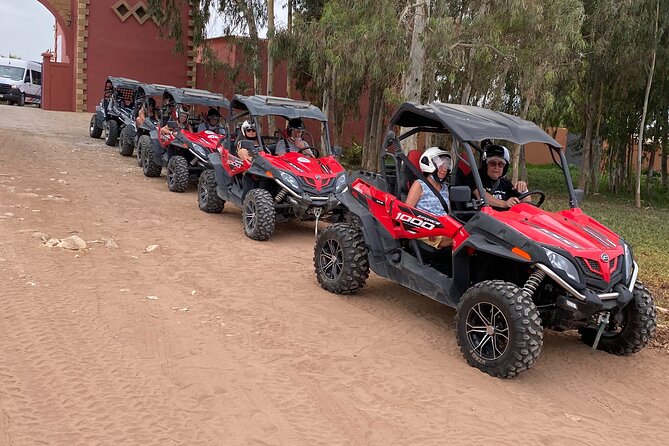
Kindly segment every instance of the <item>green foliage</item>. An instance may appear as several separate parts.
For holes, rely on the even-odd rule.
[[[340,160],[341,164],[348,170],[356,170],[361,168],[362,162],[362,155],[363,149],[361,145],[354,143],[352,146],[343,148],[343,152]]]

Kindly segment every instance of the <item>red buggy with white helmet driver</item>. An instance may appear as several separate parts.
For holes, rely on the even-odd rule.
[[[462,353],[469,364],[492,376],[510,378],[532,367],[541,353],[544,329],[577,330],[585,344],[618,355],[628,355],[638,352],[648,344],[656,329],[656,314],[653,298],[645,286],[637,280],[638,266],[634,261],[631,247],[623,238],[582,212],[578,203],[584,192],[574,190],[565,155],[558,143],[534,124],[510,115],[481,108],[436,102],[425,105],[403,103],[390,122],[390,128],[397,126],[412,129],[397,137],[390,131],[381,153],[391,162],[380,161],[381,174],[362,171],[352,176],[348,188],[337,196],[348,211],[352,223],[336,223],[320,233],[315,248],[315,271],[319,284],[329,291],[342,294],[355,293],[363,287],[371,269],[379,275],[456,309],[456,337]],[[564,177],[569,208],[556,213],[544,211],[539,207],[546,195],[540,190],[530,190],[515,197],[522,202],[527,197],[540,197],[537,203],[521,202],[498,212],[491,206],[477,166],[482,151],[477,142],[488,138],[520,144],[535,142],[544,143]],[[404,203],[411,173],[418,178],[421,174],[401,149],[399,141],[420,132],[451,135],[455,164],[449,189],[449,201],[439,198],[446,215],[438,216]],[[452,247],[438,250],[417,240],[437,236],[452,238]],[[469,183],[474,185],[479,197],[472,199]]]
[[[212,171],[206,170],[200,178],[198,200],[199,208],[206,212],[222,212],[225,202],[231,202],[241,208],[245,235],[255,240],[268,240],[273,234],[276,223],[293,219],[313,221],[326,217],[332,220],[343,219],[342,209],[335,194],[346,188],[346,172],[333,155],[334,151],[330,146],[327,119],[321,110],[308,102],[276,97],[235,95],[231,101],[229,122],[244,120],[237,140],[242,139],[238,149],[236,144],[228,150],[221,146],[217,152],[209,155]],[[282,155],[275,155],[277,140],[288,136],[279,132],[272,136],[253,136],[253,132],[244,131],[261,129],[259,120],[263,118],[285,122],[295,119],[311,121],[320,133],[320,148],[313,147],[316,143],[311,136],[311,143]]]

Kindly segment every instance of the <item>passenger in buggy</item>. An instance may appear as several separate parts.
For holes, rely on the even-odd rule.
[[[203,122],[199,124],[197,131],[200,132],[207,131],[211,131],[222,135],[226,135],[226,131],[224,127],[220,125],[220,118],[221,120],[220,112],[214,108],[210,108],[207,113],[206,118]]]
[[[432,147],[424,151],[419,160],[421,170],[425,176],[416,180],[411,186],[407,195],[406,204],[436,216],[445,216],[448,212],[444,207],[439,199],[429,187],[427,182],[433,186],[448,204],[449,200],[448,186],[446,182],[451,169],[452,160],[450,155],[447,151],[437,147]],[[443,236],[435,236],[418,239],[422,242],[437,249],[451,247],[453,239]]]
[[[243,160],[251,162],[253,158],[253,154],[247,149],[242,147],[242,141],[253,141],[254,145],[256,148],[260,145],[258,139],[257,130],[255,125],[251,119],[244,121],[241,127],[241,132],[243,137],[238,139],[236,143],[237,152],[237,156]]]
[[[300,152],[309,157],[314,157],[312,151],[308,149],[309,145],[303,138],[305,127],[302,120],[298,118],[293,118],[288,121],[287,134],[287,138],[280,139],[275,150],[277,156],[283,155],[288,152]]]

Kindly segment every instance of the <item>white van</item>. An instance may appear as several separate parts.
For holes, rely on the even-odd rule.
[[[5,100],[12,104],[16,104],[21,106],[26,103],[41,104],[42,65],[41,63],[9,58],[0,58],[0,100]]]

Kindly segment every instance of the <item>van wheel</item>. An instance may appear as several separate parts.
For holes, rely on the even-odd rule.
[[[19,98],[19,100],[15,103],[19,106],[23,106],[25,103],[25,95],[26,94],[22,93]]]

